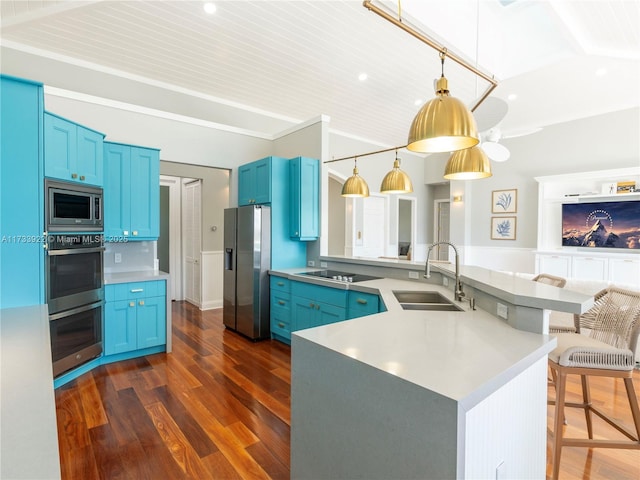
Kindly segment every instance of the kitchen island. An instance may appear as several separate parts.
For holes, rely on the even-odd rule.
[[[57,479],[61,477],[58,443],[48,311],[47,305],[0,309],[0,479]]]
[[[346,285],[346,288],[379,293],[385,304],[386,312],[292,333],[291,478],[544,478],[546,465],[546,358],[557,342],[554,337],[518,330],[496,316],[481,309],[472,310],[467,302],[455,302],[463,311],[412,311],[403,309],[392,293],[397,290],[436,291],[453,300],[453,292],[440,285],[385,278]],[[587,298],[576,298],[577,310],[590,303]],[[298,282],[303,276],[292,274]]]

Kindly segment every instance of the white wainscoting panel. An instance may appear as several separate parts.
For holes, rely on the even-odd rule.
[[[464,474],[458,478],[511,479],[538,479],[545,478],[546,465],[547,357],[545,356],[504,386],[485,399],[466,413],[464,438],[466,442],[464,449],[459,449],[459,458],[464,458]]]
[[[222,308],[223,304],[223,251],[201,251],[202,263],[202,291],[201,296],[202,300],[200,306],[201,310],[206,310],[218,308]]]

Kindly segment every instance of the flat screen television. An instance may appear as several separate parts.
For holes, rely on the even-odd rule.
[[[629,201],[616,201],[562,204],[562,246],[627,249],[640,249],[640,200],[633,200]]]

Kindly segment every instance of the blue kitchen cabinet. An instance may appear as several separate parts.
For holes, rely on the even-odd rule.
[[[290,218],[289,229],[291,238],[300,241],[309,241],[316,240],[319,236],[319,219],[320,215],[319,204],[319,160],[305,157],[298,157],[290,160],[289,165],[290,195]]]
[[[44,258],[43,238],[44,212],[43,113],[43,84],[0,74],[0,265],[0,308],[10,308],[44,303]]]
[[[49,112],[44,113],[44,154],[45,176],[51,178],[67,181],[98,186],[103,186],[103,146],[104,134],[95,131]]]
[[[238,205],[265,204],[270,206],[271,216],[271,269],[300,267],[306,265],[306,243],[291,240],[289,231],[290,215],[290,201],[289,160],[281,157],[270,156],[239,167],[238,190]]]
[[[238,206],[257,204],[270,204],[272,198],[271,194],[272,188],[272,157],[268,157],[239,167],[238,194]]]
[[[283,340],[290,342],[291,324],[291,306],[290,281],[282,277],[272,276],[270,279],[270,329],[272,338]]]
[[[148,281],[106,285],[105,290],[104,355],[111,355],[143,349],[166,344],[166,281]]]
[[[156,240],[159,235],[159,219],[160,215],[159,200],[159,150],[110,142],[104,142],[105,175],[104,186],[104,210],[105,240],[117,242],[140,240]]]
[[[379,297],[377,294],[373,294],[356,291],[349,291],[348,298],[348,319],[374,314],[379,312]]]
[[[291,303],[292,307],[291,320],[291,330],[294,331],[337,322],[347,319],[347,290],[316,285],[303,282],[291,282],[291,283]]]

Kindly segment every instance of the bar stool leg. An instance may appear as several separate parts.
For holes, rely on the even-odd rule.
[[[589,384],[588,377],[585,375],[581,375],[581,379],[582,387],[584,410],[587,428],[588,434],[588,439],[593,439],[592,417],[591,406],[591,400]]]
[[[558,480],[560,462],[562,445],[564,412],[565,399],[566,381],[567,377],[566,373],[558,370],[556,378],[556,395],[554,419],[553,446],[553,467],[552,480]]]

